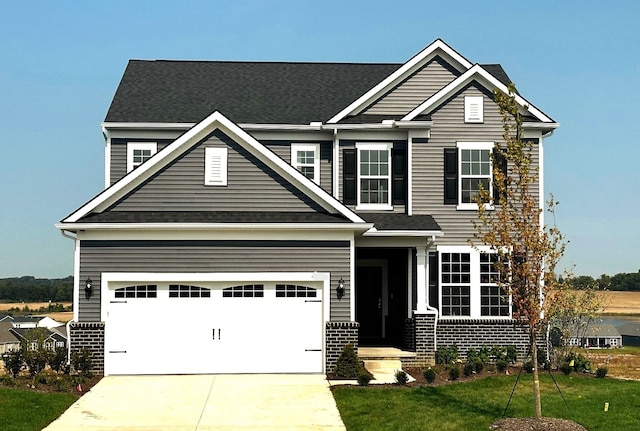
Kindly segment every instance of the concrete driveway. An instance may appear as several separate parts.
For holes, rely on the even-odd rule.
[[[57,419],[44,430],[50,431],[97,430],[199,430],[346,430],[340,416],[324,375],[171,375],[167,376],[109,376],[104,378]]]

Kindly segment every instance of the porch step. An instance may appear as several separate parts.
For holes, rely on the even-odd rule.
[[[417,356],[414,352],[403,351],[399,349],[390,347],[359,347],[358,352],[358,356],[364,363],[366,369],[373,375],[375,380],[370,382],[374,384],[395,383],[396,379],[395,374],[398,370],[402,370],[401,358],[409,358]],[[408,376],[410,382],[415,380],[412,376]]]
[[[416,358],[416,352],[404,351],[394,347],[358,347],[358,355],[360,359],[364,360],[383,359],[395,359],[400,360],[403,358]]]

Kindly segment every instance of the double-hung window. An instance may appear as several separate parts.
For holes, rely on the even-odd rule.
[[[440,256],[439,273],[440,313],[443,318],[507,318],[511,316],[511,308],[509,295],[498,286],[499,274],[496,268],[497,255],[486,250],[480,250],[466,246],[443,246],[438,248]]]
[[[157,142],[129,142],[127,145],[127,172],[129,172],[137,167],[153,156],[157,151]]]
[[[391,157],[392,143],[357,143],[356,147],[358,154],[358,162],[357,166],[358,172],[358,183],[357,206],[360,209],[374,209],[379,210],[388,209],[392,209],[391,194]]]
[[[494,142],[457,142],[459,164],[458,169],[459,174],[458,189],[458,209],[477,209],[476,199],[481,189],[493,194],[492,179],[492,168],[491,153],[494,146]]]
[[[299,144],[291,144],[291,164],[305,176],[313,181],[318,185],[320,181],[320,144]]]

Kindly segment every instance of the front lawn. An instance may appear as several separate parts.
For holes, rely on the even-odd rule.
[[[66,393],[44,392],[4,387],[0,387],[0,428],[4,431],[37,431],[41,430],[59,416],[74,402],[78,399],[77,395]]]
[[[485,378],[466,383],[454,383],[440,386],[404,387],[334,387],[333,394],[348,431],[360,431],[389,430],[486,431],[491,423],[501,418],[516,379],[516,375]],[[597,379],[579,374],[563,375],[554,375],[567,402],[567,408],[549,375],[541,375],[543,415],[573,420],[585,426],[589,431],[632,430],[640,429],[640,382],[611,379]],[[523,373],[506,417],[533,417],[532,375]],[[609,412],[604,412],[604,403],[609,402]]]

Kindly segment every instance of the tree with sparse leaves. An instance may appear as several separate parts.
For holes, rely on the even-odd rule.
[[[505,298],[511,298],[513,320],[528,334],[533,365],[533,387],[535,398],[535,416],[539,419],[542,415],[541,408],[537,342],[545,338],[548,323],[554,312],[553,304],[561,298],[566,289],[563,279],[555,277],[556,267],[565,250],[566,242],[557,226],[546,226],[543,222],[543,202],[540,195],[540,177],[537,148],[537,144],[523,137],[521,108],[516,99],[514,86],[510,84],[508,94],[500,91],[494,92],[495,100],[499,107],[503,126],[503,143],[496,143],[492,154],[493,174],[494,182],[492,191],[481,188],[476,198],[478,205],[478,219],[473,222],[476,231],[475,238],[472,242],[473,246],[487,245],[497,256],[495,268],[499,275],[496,281]],[[551,195],[547,203],[547,211],[553,216],[557,203]]]

